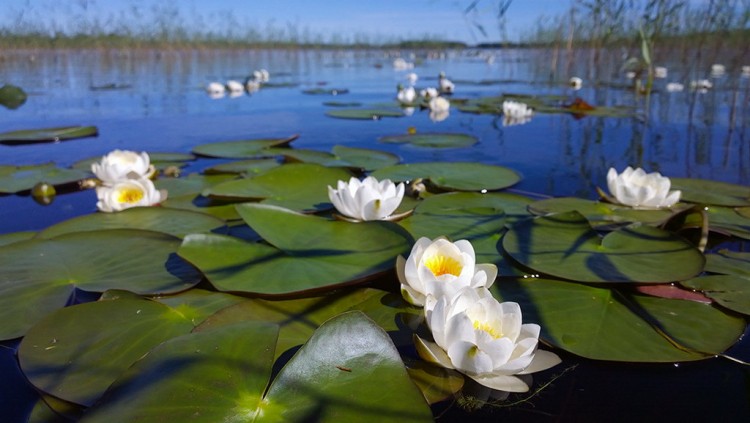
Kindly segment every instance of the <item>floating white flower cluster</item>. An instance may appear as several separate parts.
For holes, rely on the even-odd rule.
[[[150,178],[155,174],[155,168],[150,163],[150,159],[147,153],[143,152],[139,153],[125,150],[115,150],[102,157],[100,162],[92,164],[91,168],[96,177],[101,181],[101,185],[96,187],[97,200],[97,208],[104,212],[115,212],[134,207],[155,205],[167,199],[167,192],[163,190],[157,190]]]
[[[414,111],[414,107],[417,103],[421,104],[421,108],[426,106],[430,110],[429,117],[433,122],[439,122],[444,120],[450,115],[450,103],[446,98],[439,96],[443,93],[452,93],[454,89],[454,84],[446,78],[442,71],[439,76],[439,88],[432,87],[424,88],[417,93],[414,85],[418,79],[418,75],[412,72],[405,76],[409,86],[398,85],[396,99],[403,106],[407,107],[403,110],[407,115],[411,115]]]
[[[421,237],[415,244],[408,258],[398,257],[396,267],[403,297],[413,305],[424,306],[425,320],[432,333],[434,342],[415,336],[415,342],[419,355],[427,361],[462,372],[484,386],[494,389],[511,392],[526,392],[530,387],[518,376],[547,369],[561,362],[560,358],[554,353],[537,349],[540,326],[535,324],[522,324],[522,313],[518,303],[497,301],[488,289],[494,283],[498,270],[494,264],[476,264],[473,246],[466,239],[453,243],[444,238],[430,239]]]
[[[249,94],[259,90],[263,84],[268,82],[270,78],[269,72],[265,69],[261,69],[253,72],[252,76],[247,78],[244,84],[234,80],[229,80],[224,84],[217,82],[210,82],[205,88],[210,97],[215,99],[224,97],[228,92],[230,97],[235,97],[243,95],[246,91]]]
[[[670,179],[663,176],[658,172],[647,173],[641,168],[634,169],[629,166],[619,175],[614,168],[610,168],[607,175],[607,180],[609,192],[617,203],[639,209],[652,209],[666,207],[670,207],[678,202],[682,191],[670,191],[671,183]]]
[[[354,176],[347,182],[338,180],[337,189],[328,186],[329,199],[340,214],[348,220],[358,221],[383,220],[399,217],[392,215],[403,199],[405,188],[403,183],[396,185],[389,179],[379,181],[371,175],[361,181]]]
[[[508,126],[524,124],[530,121],[533,114],[533,109],[526,104],[521,102],[507,100],[504,101],[502,106],[503,112],[503,126]]]

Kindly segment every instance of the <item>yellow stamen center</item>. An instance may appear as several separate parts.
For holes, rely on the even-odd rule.
[[[473,327],[478,330],[481,330],[487,333],[495,339],[503,338],[504,334],[502,332],[497,330],[497,328],[493,327],[487,323],[476,320],[473,323]]]
[[[120,203],[135,203],[141,200],[144,196],[143,191],[139,189],[131,187],[127,187],[118,191],[118,195],[117,200]]]
[[[453,258],[440,255],[435,255],[425,259],[424,264],[436,277],[448,274],[455,276],[459,276],[462,269],[461,263]]]

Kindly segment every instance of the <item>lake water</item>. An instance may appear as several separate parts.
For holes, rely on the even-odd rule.
[[[501,117],[463,113],[453,108],[448,119],[433,123],[425,109],[409,116],[368,121],[327,118],[325,101],[357,102],[367,105],[393,102],[398,83],[406,83],[405,72],[392,69],[395,52],[369,51],[260,51],[224,52],[202,51],[153,51],[6,52],[0,53],[0,82],[18,85],[30,94],[26,103],[16,110],[0,109],[0,131],[74,125],[96,125],[100,136],[52,144],[1,146],[0,164],[37,164],[51,161],[64,166],[117,149],[188,153],[194,146],[210,142],[300,135],[292,146],[327,151],[335,144],[378,149],[398,154],[404,162],[467,161],[501,165],[517,170],[524,179],[513,189],[545,196],[575,196],[596,199],[596,187],[606,187],[605,175],[610,167],[638,166],[670,176],[710,179],[750,185],[750,81],[734,71],[713,80],[715,88],[704,93],[689,90],[689,79],[708,77],[708,70],[670,68],[670,78],[656,81],[656,90],[649,99],[618,87],[628,83],[624,76],[610,70],[611,77],[597,84],[584,78],[584,88],[573,93],[565,84],[569,76],[588,74],[581,64],[550,82],[546,54],[530,51],[454,52],[433,58],[417,55],[418,88],[435,86],[441,70],[457,83],[454,98],[474,98],[505,93],[577,96],[594,105],[638,107],[638,117],[623,118],[575,117],[568,114],[537,114],[525,125],[503,126]],[[711,421],[723,415],[722,421],[749,421],[750,370],[722,358],[677,365],[635,365],[586,361],[565,355],[563,365],[580,364],[528,402],[513,408],[481,412],[474,417],[528,421]],[[42,206],[26,195],[0,196],[0,234],[45,228],[51,224],[97,210],[94,190],[59,195],[50,206]],[[0,416],[22,419],[32,392],[16,369],[11,349],[1,347]],[[468,149],[429,149],[377,142],[380,136],[407,133],[412,128],[419,132],[460,132],[475,135],[480,141]],[[269,69],[273,85],[250,95],[213,99],[203,89],[208,82],[243,79],[259,68]],[[349,92],[334,96],[303,94],[310,88],[345,89]],[[184,174],[215,164],[220,160],[198,160],[184,169]],[[686,84],[683,92],[669,93],[662,88],[672,79]],[[749,359],[748,345],[739,345],[735,352]],[[453,407],[443,417],[444,422],[459,417]],[[117,89],[91,89],[115,83]],[[485,58],[489,52],[495,56],[491,64]]]

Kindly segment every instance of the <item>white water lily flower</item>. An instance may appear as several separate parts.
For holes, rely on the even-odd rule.
[[[660,66],[654,68],[654,74],[655,78],[659,78],[662,79],[667,77],[668,73],[668,71],[666,67],[660,67]]]
[[[569,81],[569,86],[574,90],[580,90],[582,87],[583,82],[581,78],[577,77],[571,77]]]
[[[653,208],[670,207],[678,202],[682,191],[670,191],[671,182],[668,178],[663,176],[658,172],[647,173],[641,168],[634,169],[629,166],[619,175],[614,168],[610,168],[607,177],[608,189],[618,203],[636,208]]]
[[[750,77],[750,65],[743,65],[741,68],[741,76],[744,77]]]
[[[454,83],[447,78],[444,72],[440,72],[439,77],[439,84],[438,88],[441,93],[450,94],[454,92],[455,87]]]
[[[711,67],[711,76],[715,78],[719,78],[725,74],[726,70],[725,66],[721,64],[713,64]]]
[[[138,153],[131,151],[117,149],[102,157],[100,162],[92,164],[91,168],[96,177],[106,184],[111,184],[129,178],[149,178],[154,174],[155,169],[150,163],[149,155],[145,152]]]
[[[100,186],[96,188],[97,199],[98,197],[97,207],[100,211],[107,212],[115,212],[134,207],[147,206],[151,206],[166,200],[168,193],[164,190],[156,190],[154,184],[150,179],[144,178],[137,179],[127,179],[119,181],[111,185]]]
[[[424,98],[429,100],[430,99],[435,98],[439,96],[439,93],[437,89],[433,87],[427,87],[429,88],[422,89],[420,92],[420,96]]]
[[[233,94],[240,93],[244,93],[244,88],[243,84],[235,80],[228,80],[226,83],[226,87],[229,92]]]
[[[398,57],[400,58],[396,58],[393,62],[393,68],[396,70],[404,70],[413,69],[414,67],[414,63],[406,61],[405,59]]]
[[[397,100],[402,104],[409,104],[413,103],[417,95],[415,90],[413,86],[405,87],[399,85],[398,90],[397,96]]]
[[[205,88],[207,93],[211,96],[214,97],[219,97],[224,95],[226,90],[226,87],[222,84],[218,82],[210,82]]]
[[[264,83],[269,81],[270,77],[270,76],[269,72],[265,69],[261,69],[253,72],[253,79],[257,81],[257,82]]]
[[[450,106],[450,102],[446,99],[442,97],[438,96],[430,100],[428,104],[430,111],[429,118],[434,122],[439,122],[445,120],[449,115]]]
[[[414,245],[408,258],[398,257],[396,267],[398,278],[400,282],[402,295],[406,301],[414,305],[423,306],[428,295],[432,295],[436,297],[447,296],[452,296],[464,287],[477,288],[483,287],[488,288],[493,284],[497,275],[497,267],[493,264],[476,264],[474,250],[472,244],[466,240],[460,240],[453,243],[444,238],[438,238],[433,241],[423,236]]]
[[[666,84],[666,90],[669,92],[680,92],[684,90],[684,85],[680,83],[676,82],[671,82]]]
[[[434,343],[415,336],[418,354],[424,359],[447,368],[458,370],[483,385],[493,389],[512,392],[526,392],[530,388],[519,376],[548,369],[560,363],[560,358],[554,353],[537,349],[540,326],[536,324],[522,324],[522,314],[519,304],[512,302],[498,302],[486,288],[475,289],[466,287],[457,292],[453,297],[442,297],[428,296],[425,305],[425,319],[432,332]]]
[[[370,175],[361,181],[353,176],[348,183],[344,181],[338,181],[337,190],[328,185],[329,198],[340,214],[359,221],[380,220],[388,218],[398,207],[403,199],[405,188],[403,183],[396,185],[389,179],[379,181]]]
[[[503,126],[508,126],[524,124],[530,121],[533,114],[533,109],[529,107],[525,103],[508,100],[504,101],[502,106],[503,110]]]
[[[713,83],[710,81],[706,79],[703,79],[699,80],[691,81],[691,87],[693,90],[697,90],[698,92],[705,93],[710,89],[713,87]]]
[[[405,77],[405,78],[410,85],[415,85],[418,79],[418,75],[415,73],[413,72],[409,72]]]

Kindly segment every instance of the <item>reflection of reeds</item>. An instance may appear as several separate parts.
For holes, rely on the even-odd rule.
[[[91,11],[88,2],[77,2],[76,5],[58,6],[57,13],[35,10],[32,6],[22,10],[5,10],[6,13],[16,13],[5,26],[0,26],[0,49],[43,48],[205,48],[232,49],[261,48],[373,47],[463,47],[462,43],[444,41],[440,35],[425,34],[405,45],[398,37],[359,33],[347,34],[335,33],[328,35],[317,33],[292,21],[281,23],[274,21],[263,23],[241,21],[229,10],[205,16],[179,7],[177,2],[155,2],[147,8],[133,2],[126,11],[113,12],[104,17]]]
[[[574,72],[593,80],[607,79],[612,69],[617,69],[629,58],[641,59],[641,41],[648,40],[651,44],[652,49],[651,64],[663,64],[668,61],[679,66],[686,73],[683,77],[700,78],[707,77],[706,70],[714,63],[725,63],[729,69],[739,69],[750,50],[747,40],[750,36],[750,0],[711,0],[704,2],[692,2],[685,0],[650,0],[637,2],[630,0],[572,0],[570,9],[562,15],[540,18],[536,26],[522,36],[522,43],[548,49],[550,54],[544,56],[549,62],[555,79],[564,80]],[[643,68],[639,69],[645,77],[651,69],[642,63]],[[567,58],[563,61],[560,57],[564,50]]]

